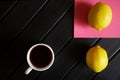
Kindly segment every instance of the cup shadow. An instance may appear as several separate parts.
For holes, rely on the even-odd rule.
[[[74,18],[78,25],[79,24],[83,26],[88,25],[88,15],[90,8],[91,10],[92,5],[88,3],[84,2],[79,2],[75,4],[75,16],[74,17],[76,18]]]

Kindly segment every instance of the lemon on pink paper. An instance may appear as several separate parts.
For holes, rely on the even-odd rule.
[[[112,11],[111,7],[107,4],[103,2],[99,2],[95,4],[90,10],[88,16],[88,22],[91,26],[99,31],[109,26],[111,22],[112,18]]]

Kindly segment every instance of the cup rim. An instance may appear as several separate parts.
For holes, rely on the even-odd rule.
[[[54,58],[54,52],[52,48],[48,45],[43,43],[39,43],[34,45],[28,50],[27,55],[27,61],[30,67],[35,70],[38,71],[43,71],[49,69],[52,65],[54,61],[55,56]],[[38,46],[44,46],[48,48],[51,52],[52,56],[52,60],[51,61],[48,65],[42,68],[39,68],[35,66],[31,63],[30,56],[30,54],[33,48],[34,50],[34,48]]]

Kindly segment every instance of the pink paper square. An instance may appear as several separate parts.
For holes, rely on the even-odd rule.
[[[120,38],[120,0],[75,0],[74,15],[74,38]],[[98,31],[92,28],[88,23],[87,16],[88,18],[88,13],[90,9],[93,5],[97,3],[98,2],[104,2],[108,4],[109,4],[112,9],[112,20],[109,26],[109,27],[106,28],[100,31]]]

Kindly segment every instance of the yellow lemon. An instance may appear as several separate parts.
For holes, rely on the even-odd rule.
[[[101,47],[98,45],[96,46],[95,46],[89,49],[86,55],[86,62],[89,68],[90,68],[95,72],[100,72],[106,68],[108,64],[108,56],[106,50]]]
[[[95,4],[90,10],[88,16],[88,23],[94,28],[98,30],[101,30],[107,27],[110,23],[112,19],[112,10],[109,5],[103,2],[99,2]]]

